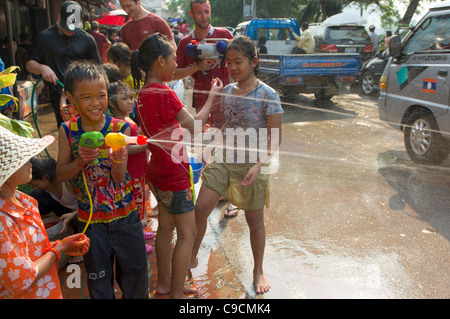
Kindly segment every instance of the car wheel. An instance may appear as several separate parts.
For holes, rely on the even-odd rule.
[[[406,124],[404,131],[404,139],[405,147],[409,155],[413,162],[421,164],[436,165],[441,164],[448,156],[450,149],[448,143],[441,135],[436,121],[433,115],[429,112],[422,109],[416,109],[410,116]]]
[[[326,92],[326,91],[323,90],[317,93],[314,93],[316,100],[324,100],[326,101],[331,99],[334,95],[334,94]]]
[[[363,94],[369,96],[374,94],[376,89],[376,81],[374,75],[370,72],[366,71],[361,77],[360,82],[360,87]]]
[[[282,100],[288,102],[293,102],[298,95],[299,93],[295,86],[282,86],[278,91],[277,89],[277,93],[282,96]]]
[[[326,101],[331,99],[334,95],[339,93],[338,89],[336,87],[333,87],[329,88],[323,88],[314,93],[316,99],[319,100],[324,100]]]

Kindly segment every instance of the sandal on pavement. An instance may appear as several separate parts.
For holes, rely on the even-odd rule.
[[[239,209],[238,207],[231,208],[231,209],[227,207],[226,210],[225,214],[224,212],[224,217],[230,218],[235,217],[238,215]]]
[[[148,232],[144,231],[143,234],[144,232],[144,239],[146,240],[150,240],[154,238],[154,233],[152,232]]]
[[[67,263],[70,264],[80,264],[84,262],[84,260],[83,256],[69,256]]]

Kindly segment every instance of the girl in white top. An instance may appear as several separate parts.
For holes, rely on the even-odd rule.
[[[250,233],[250,240],[254,261],[253,275],[255,292],[259,294],[268,292],[271,288],[263,273],[263,259],[265,244],[264,207],[269,205],[269,176],[266,169],[272,154],[276,152],[281,141],[281,120],[283,111],[279,97],[275,90],[256,78],[258,67],[258,58],[257,49],[253,41],[249,37],[238,36],[229,44],[226,55],[226,59],[228,71],[234,83],[227,85],[223,90],[221,105],[225,114],[224,134],[232,133],[238,135],[238,132],[254,132],[258,134],[246,137],[244,133],[241,140],[245,138],[244,156],[239,157],[238,153],[239,149],[238,145],[233,145],[233,137],[231,146],[227,137],[223,154],[215,154],[215,158],[221,158],[221,161],[214,161],[206,166],[202,174],[202,184],[195,207],[197,234],[191,257],[191,269],[198,265],[198,254],[207,226],[208,217],[221,197],[245,211],[245,215]],[[258,145],[261,149],[254,154],[251,144]]]

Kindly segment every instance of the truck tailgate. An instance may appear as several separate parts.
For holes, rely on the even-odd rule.
[[[261,55],[260,62],[260,68],[263,73],[270,73],[274,75],[276,74],[282,77],[293,77],[313,75],[338,75],[342,76],[359,74],[361,62],[360,61],[360,54],[336,54],[319,53],[315,54],[293,55],[282,55],[278,56],[270,55]]]

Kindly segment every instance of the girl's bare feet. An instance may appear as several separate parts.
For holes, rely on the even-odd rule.
[[[156,288],[156,294],[160,295],[164,295],[169,294],[171,290],[170,281],[171,280],[162,280],[162,278],[158,280]]]
[[[171,293],[171,289],[170,284],[164,284],[158,283],[156,289],[156,294],[161,295],[166,295]],[[192,286],[190,282],[188,281],[186,281],[184,285],[183,292],[184,293],[188,294],[197,293],[198,291],[198,289],[196,287]],[[171,296],[178,299],[181,295],[182,294],[178,294],[178,296]]]
[[[197,291],[199,290],[195,287],[191,285],[190,281],[186,281],[184,285],[183,293],[185,293],[190,294],[199,292]]]
[[[196,268],[198,265],[198,257],[195,257],[193,260],[191,257],[191,260],[189,268]]]
[[[258,294],[263,294],[269,291],[270,290],[270,286],[263,274],[254,274],[254,284],[255,292]]]

